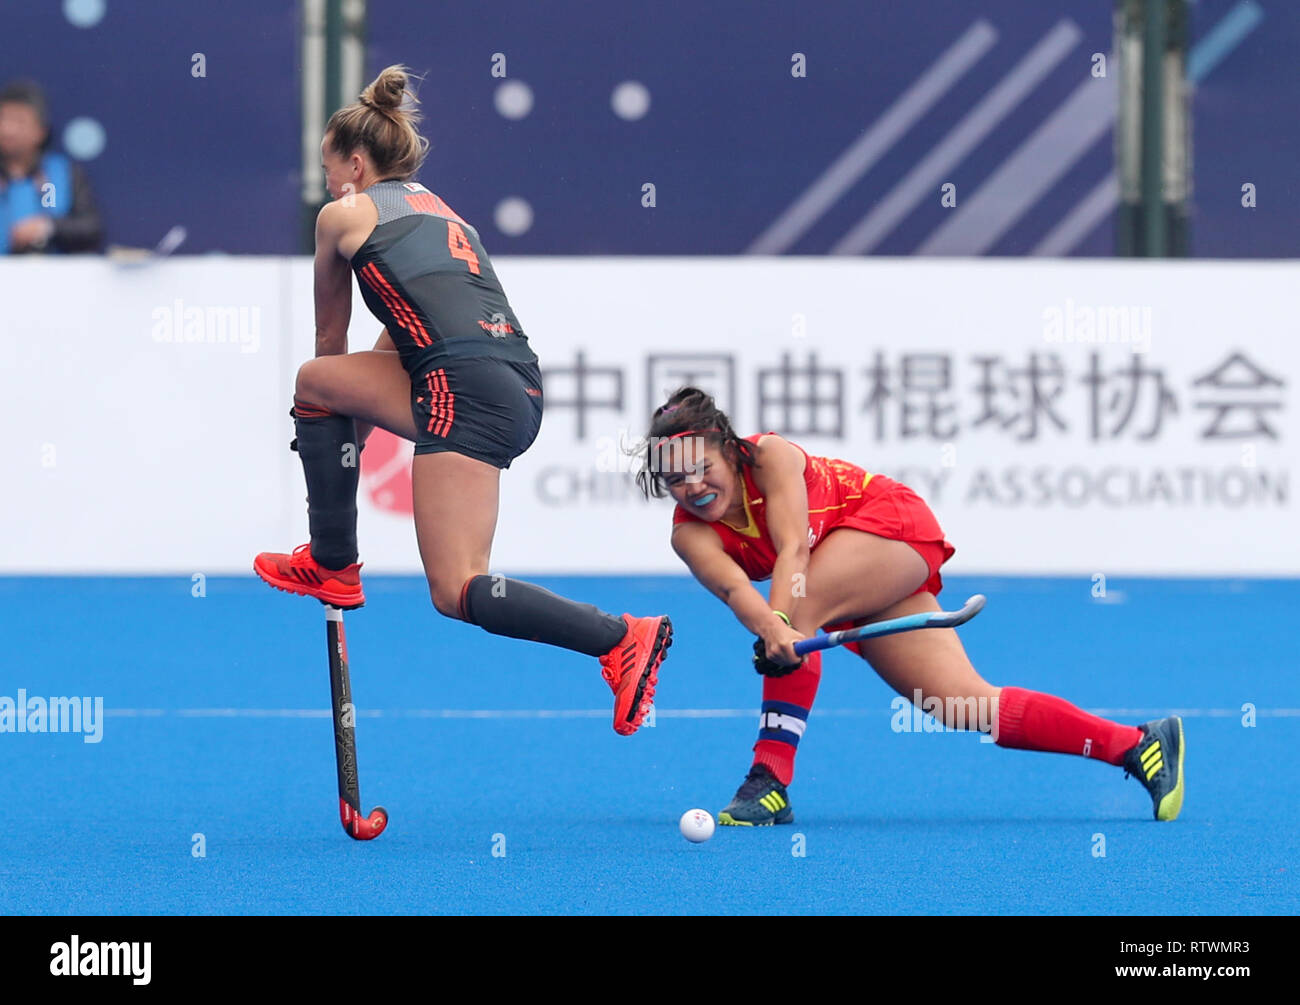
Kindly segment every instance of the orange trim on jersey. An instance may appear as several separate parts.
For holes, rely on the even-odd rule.
[[[373,261],[362,268],[361,273],[389,308],[403,328],[411,335],[417,346],[426,347],[431,346],[431,340],[417,314],[385,278]]]
[[[405,319],[403,326],[411,335],[417,346],[431,346],[431,339],[413,308],[409,305],[384,277],[373,261],[364,268],[370,270],[369,276],[372,286],[390,308],[399,320]]]
[[[380,298],[393,315],[399,327],[409,335],[418,347],[422,346],[420,338],[404,312],[401,304],[396,303],[376,278],[380,275],[372,262],[361,268],[360,275]]]
[[[422,213],[452,219],[463,225],[467,225],[440,197],[433,193],[426,193],[408,194],[403,197],[411,207]]]

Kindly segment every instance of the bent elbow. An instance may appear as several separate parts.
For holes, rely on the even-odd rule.
[[[778,557],[792,560],[805,564],[810,560],[811,554],[811,549],[805,538],[796,543],[788,545],[781,549]]]

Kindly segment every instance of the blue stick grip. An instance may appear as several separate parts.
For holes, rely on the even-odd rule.
[[[858,627],[815,636],[795,643],[794,650],[799,656],[867,638],[880,637],[919,629],[941,627],[955,627],[968,621],[982,610],[986,602],[985,595],[978,594],[970,597],[960,610],[955,612],[929,612],[903,616]]]

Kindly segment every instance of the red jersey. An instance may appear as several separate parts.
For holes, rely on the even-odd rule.
[[[880,474],[874,474],[843,460],[809,455],[800,448],[805,458],[804,474],[809,508],[808,541],[812,551],[835,529],[844,527],[907,543],[924,559],[931,575],[915,593],[928,592],[936,596],[943,590],[939,568],[955,554],[955,548],[947,541],[931,509],[908,486]],[[678,505],[673,513],[673,525],[689,521],[707,523],[719,535],[725,551],[753,581],[767,580],[771,576],[777,556],[766,523],[765,503],[753,480],[750,466],[742,466],[743,500],[748,525],[741,529],[719,521],[708,523]],[[823,626],[827,632],[865,623],[869,617]],[[745,438],[755,445],[764,433]],[[857,642],[847,646],[862,655]]]
[[[809,517],[808,537],[810,549],[815,549],[830,531],[844,524],[846,518],[861,508],[869,483],[878,488],[899,484],[881,475],[873,475],[858,466],[842,460],[810,455],[800,448],[806,459],[804,477],[807,490]],[[765,502],[753,479],[751,466],[745,465],[741,468],[747,525],[742,529],[717,520],[709,524],[721,538],[725,551],[754,580],[765,580],[771,576],[777,555],[767,527]],[[673,515],[673,525],[689,521],[705,522],[678,504]],[[755,445],[763,434],[757,434],[744,438]]]

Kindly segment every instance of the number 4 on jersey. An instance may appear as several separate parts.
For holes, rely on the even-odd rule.
[[[470,272],[476,275],[480,274],[479,261],[460,224],[453,221],[447,221],[449,250],[452,257],[466,262]]]

